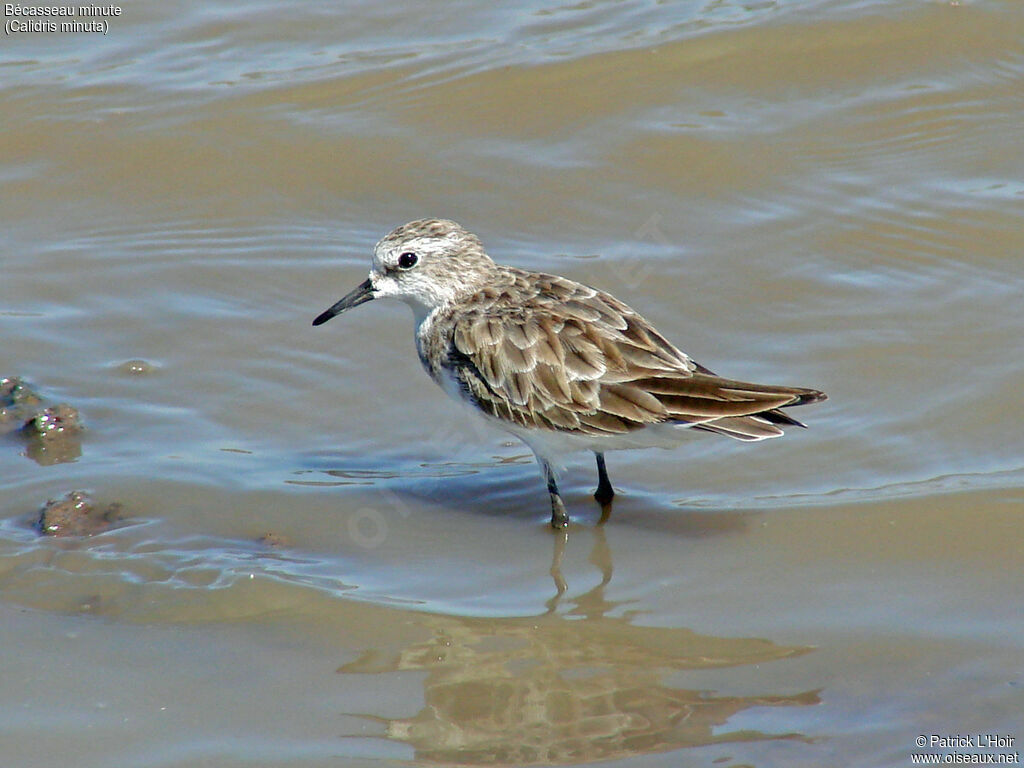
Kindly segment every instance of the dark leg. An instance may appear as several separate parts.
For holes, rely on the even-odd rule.
[[[604,454],[600,452],[595,452],[599,477],[599,482],[594,496],[598,503],[604,506],[610,503],[614,497],[615,493],[608,476],[605,463]]]
[[[552,528],[556,529],[562,529],[567,527],[569,522],[569,518],[559,493],[553,471],[549,463],[545,459],[540,459],[548,490],[550,496],[552,512],[551,523]]]

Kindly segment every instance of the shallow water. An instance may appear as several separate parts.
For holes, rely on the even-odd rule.
[[[550,764],[788,766],[911,764],[918,735],[1001,734],[1017,745],[958,751],[1005,755],[1018,751],[1024,702],[1024,398],[1022,394],[1024,6],[1016,2],[641,2],[388,4],[132,3],[105,34],[8,34],[0,51],[2,278],[0,282],[0,376],[22,376],[48,404],[70,402],[87,425],[75,452],[39,454],[16,433],[0,434],[0,745],[4,766],[78,766]],[[700,362],[729,377],[823,388],[831,400],[800,412],[811,429],[752,446],[704,435],[673,450],[609,454],[609,472],[620,493],[608,524],[598,525],[592,458],[577,456],[561,483],[573,524],[564,538],[546,528],[547,496],[527,449],[463,413],[421,373],[405,307],[374,303],[314,330],[311,319],[364,278],[373,242],[396,224],[424,215],[450,216],[479,234],[498,261],[559,273],[614,291]],[[41,504],[77,488],[122,508],[122,520],[93,537],[40,538],[30,526]]]

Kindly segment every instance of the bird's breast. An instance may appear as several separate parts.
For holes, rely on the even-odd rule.
[[[417,325],[415,335],[416,348],[421,363],[428,374],[436,382],[444,388],[443,378],[450,340],[445,337],[451,334],[444,334],[443,324],[438,322],[437,311],[425,316]]]

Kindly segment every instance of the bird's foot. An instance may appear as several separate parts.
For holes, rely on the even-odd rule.
[[[594,494],[595,500],[603,507],[610,505],[615,496],[614,490],[610,484],[604,485],[603,484],[598,486]]]

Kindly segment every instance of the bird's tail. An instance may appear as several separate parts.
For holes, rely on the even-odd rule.
[[[713,432],[744,441],[755,441],[781,436],[784,426],[806,426],[779,409],[823,401],[828,397],[822,392],[814,389],[756,384],[722,378],[708,373],[698,373],[686,378],[659,378],[646,380],[641,384],[665,406],[671,420],[694,428]]]

